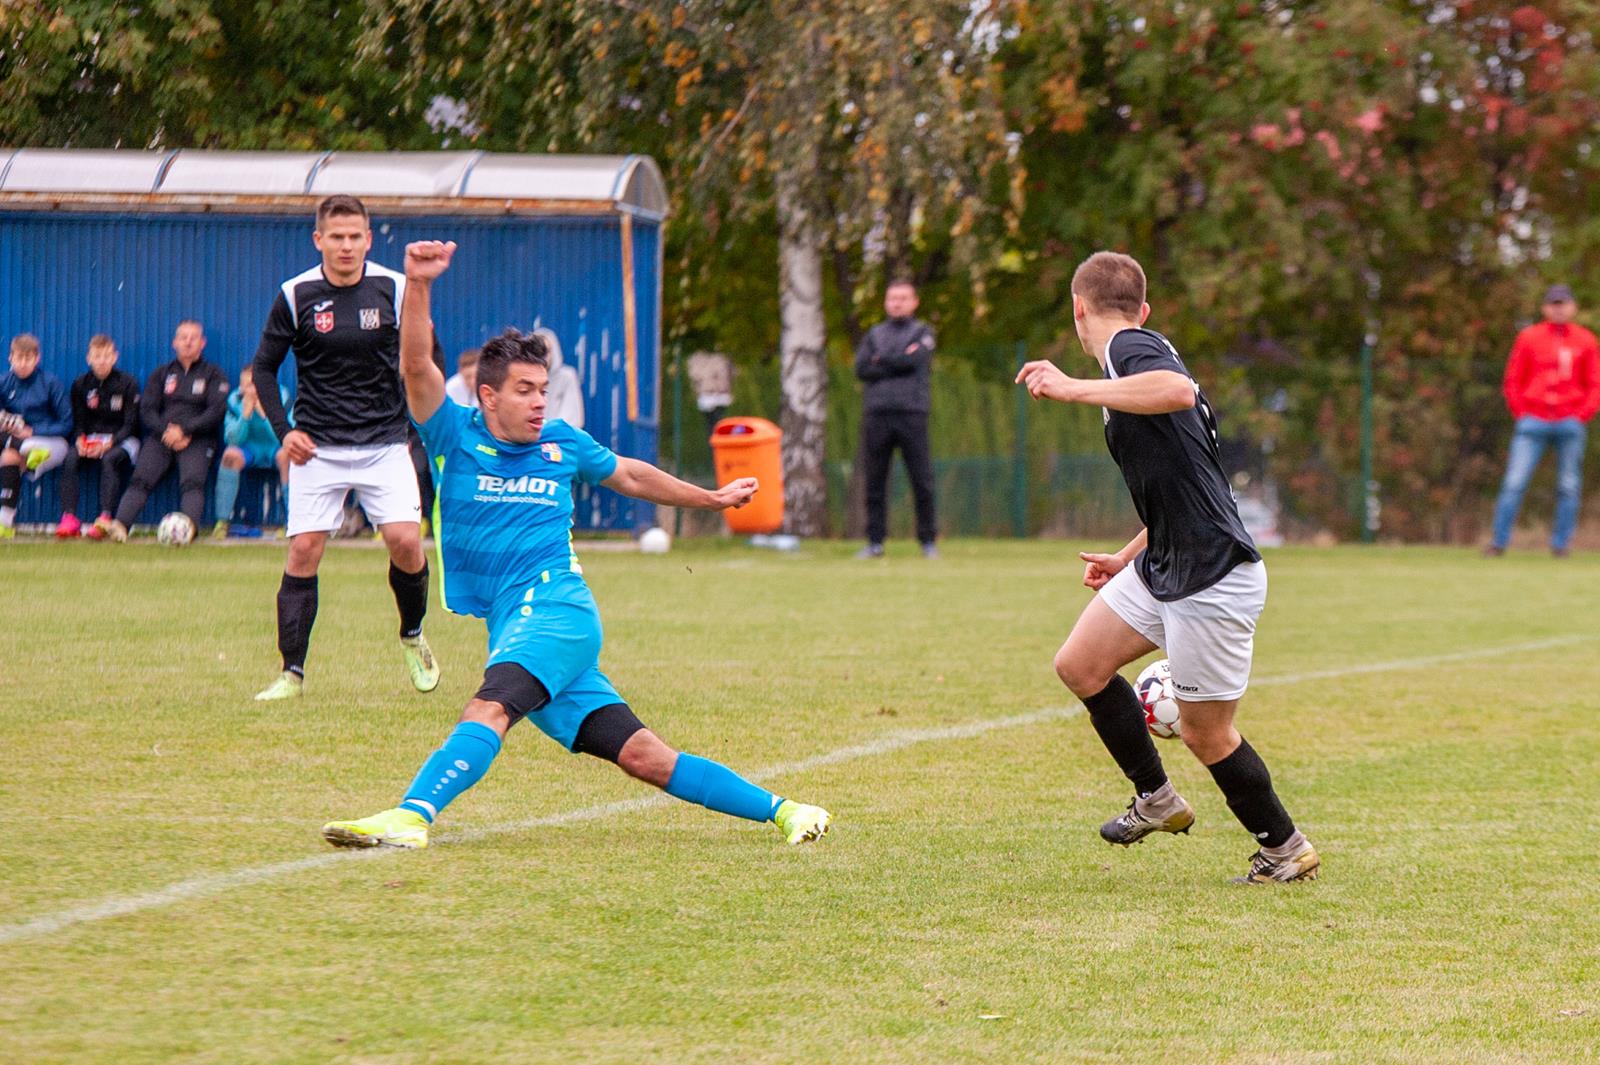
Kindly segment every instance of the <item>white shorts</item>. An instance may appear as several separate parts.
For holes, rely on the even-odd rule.
[[[1167,653],[1178,698],[1190,701],[1222,701],[1240,698],[1248,686],[1256,624],[1266,602],[1267,580],[1264,562],[1241,563],[1217,583],[1189,597],[1169,602],[1158,601],[1149,591],[1132,564],[1123,568],[1098,593],[1107,606],[1131,627]]]
[[[420,522],[421,516],[418,477],[405,443],[350,447],[319,447],[315,456],[303,465],[289,465],[286,535],[291,537],[305,532],[331,532],[341,524],[345,497],[352,488],[374,527],[400,522]]]
[[[35,483],[46,474],[64,463],[70,445],[65,438],[56,436],[39,436],[35,435],[17,444],[18,453],[26,460],[33,451],[44,449],[49,456],[27,476]]]

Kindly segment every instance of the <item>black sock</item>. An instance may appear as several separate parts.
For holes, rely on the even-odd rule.
[[[283,659],[283,670],[303,676],[311,632],[318,609],[318,576],[298,577],[284,573],[277,599],[278,646]]]
[[[1241,742],[1234,752],[1208,767],[1232,812],[1245,828],[1265,847],[1282,846],[1296,830],[1291,819],[1274,792],[1268,767],[1245,739],[1241,738]]]
[[[414,574],[399,569],[392,561],[389,570],[389,580],[400,615],[400,637],[411,638],[420,634],[428,603],[429,587],[429,569],[425,559],[423,568]]]
[[[0,466],[0,507],[19,507],[22,472],[22,466]]]
[[[1161,788],[1168,780],[1145,722],[1144,710],[1132,686],[1118,673],[1103,690],[1082,700],[1093,726],[1107,749],[1141,796],[1149,794]]]

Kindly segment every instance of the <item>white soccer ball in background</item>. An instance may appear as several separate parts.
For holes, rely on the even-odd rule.
[[[160,543],[167,546],[180,547],[192,542],[196,532],[194,524],[188,516],[181,512],[171,512],[163,517],[157,527],[157,538]]]
[[[1178,737],[1182,731],[1176,694],[1172,681],[1169,660],[1162,659],[1148,665],[1139,675],[1134,686],[1145,713],[1145,722],[1150,733],[1159,738],[1168,739]]]
[[[658,526],[647,529],[639,538],[638,545],[641,552],[647,554],[663,554],[668,552],[671,546],[671,535],[664,529]]]

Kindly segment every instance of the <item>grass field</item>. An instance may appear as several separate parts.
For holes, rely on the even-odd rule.
[[[1254,848],[1181,744],[1161,748],[1201,819],[1192,835],[1113,850],[1095,832],[1129,792],[1048,663],[1085,598],[1071,544],[953,542],[937,564],[898,553],[882,564],[851,562],[844,544],[783,556],[723,544],[689,545],[663,557],[593,553],[584,559],[608,624],[603,666],[644,719],[671,741],[757,776],[778,792],[829,806],[837,828],[820,846],[787,849],[772,830],[675,803],[519,728],[486,780],[447,812],[427,852],[334,853],[316,835],[322,821],[390,806],[476,686],[484,649],[480,624],[433,610],[428,625],[446,680],[428,697],[406,684],[380,552],[330,551],[304,700],[262,708],[249,697],[274,674],[272,605],[282,553],[260,548],[13,544],[0,549],[0,809],[0,1062],[1438,1062],[1595,1060],[1600,1039],[1600,619],[1600,557],[1481,559],[1460,549],[1283,550],[1270,555],[1271,594],[1240,726],[1271,764],[1285,801],[1324,856],[1321,881],[1277,890],[1229,887]]]

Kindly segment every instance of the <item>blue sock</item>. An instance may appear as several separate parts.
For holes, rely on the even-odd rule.
[[[672,796],[723,813],[759,822],[769,821],[783,800],[772,793],[751,783],[721,764],[688,753],[680,753],[665,791]]]
[[[220,465],[216,474],[214,509],[216,521],[230,522],[241,482],[240,472]]]
[[[400,807],[419,813],[430,823],[451,802],[481,779],[500,750],[502,740],[492,728],[476,722],[460,722],[441,747],[435,751],[425,763],[408,789]]]

